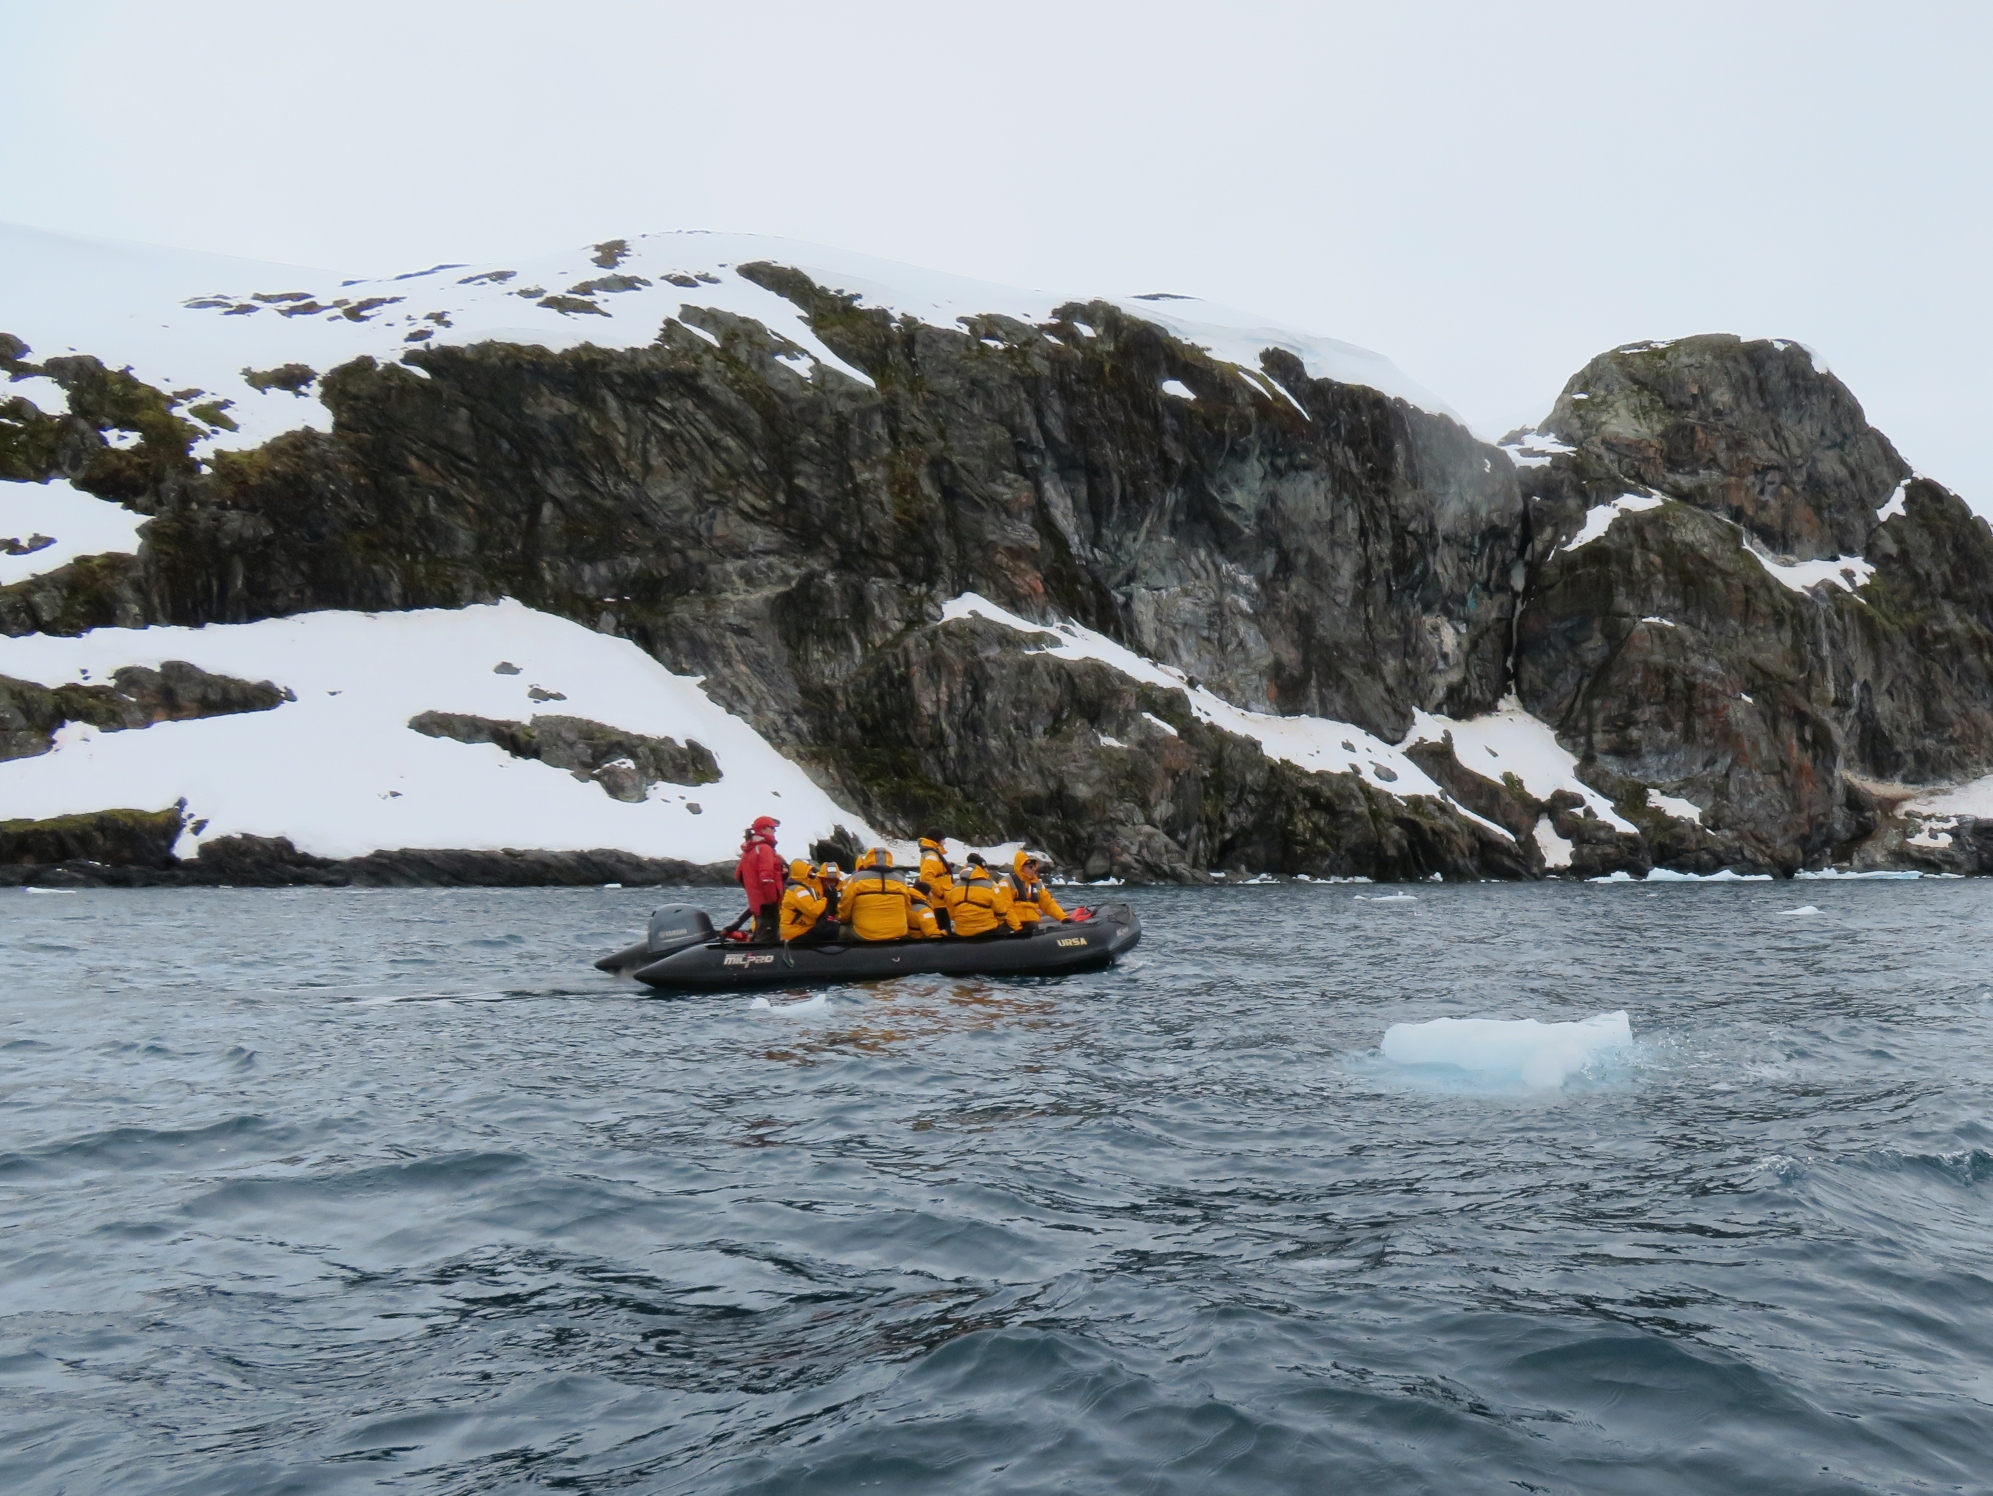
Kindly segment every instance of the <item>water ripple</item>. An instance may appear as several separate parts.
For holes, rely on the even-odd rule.
[[[663,896],[638,890],[94,892],[6,903],[0,1019],[0,1429],[10,1492],[744,1492],[1836,1491],[1981,1490],[1993,1381],[1993,1130],[1982,1083],[1993,1055],[1993,989],[1977,952],[1993,884],[1821,884],[1803,922],[1776,887],[1421,887],[1417,901],[1379,908],[1338,887],[1134,891],[1151,933],[1123,968],[1055,984],[925,978],[833,993],[667,1002],[588,969]],[[1637,1042],[1551,1091],[1383,1059],[1386,1026],[1448,1015],[1568,1020],[1626,1008]]]

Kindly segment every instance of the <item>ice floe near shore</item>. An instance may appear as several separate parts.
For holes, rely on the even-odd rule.
[[[1572,1022],[1444,1018],[1391,1025],[1382,1037],[1381,1052],[1392,1063],[1409,1066],[1446,1066],[1486,1079],[1516,1079],[1532,1090],[1556,1089],[1598,1056],[1632,1047],[1629,1015],[1623,1010]]]

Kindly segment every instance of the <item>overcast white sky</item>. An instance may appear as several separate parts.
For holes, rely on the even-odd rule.
[[[1993,5],[1958,3],[1362,3],[769,3],[475,0],[0,0],[0,217],[36,226],[363,273],[517,256],[643,231],[701,227],[792,235],[1007,283],[1075,292],[1168,290],[1223,300],[1380,350],[1485,429],[1537,414],[1591,354],[1632,339],[1721,330],[1796,338],[1817,348],[1914,464],[1993,513],[1992,364]]]

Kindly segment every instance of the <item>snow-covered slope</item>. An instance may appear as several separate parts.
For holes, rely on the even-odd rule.
[[[209,672],[284,686],[297,697],[275,709],[108,733],[72,722],[49,753],[0,764],[0,801],[9,816],[36,819],[114,808],[156,809],[184,799],[190,826],[176,850],[192,857],[203,842],[230,835],[284,836],[311,855],[346,858],[390,848],[612,847],[644,855],[710,863],[731,855],[744,822],[767,811],[784,820],[784,844],[800,846],[842,825],[873,842],[880,838],[861,818],[837,804],[746,724],[712,703],[695,679],[673,675],[629,643],[508,601],[492,606],[382,614],[326,612],[254,623],[0,638],[0,674],[51,685],[105,681],[118,667],[184,660]],[[1136,680],[1182,692],[1197,717],[1258,742],[1269,756],[1320,772],[1357,774],[1385,796],[1430,796],[1505,838],[1509,833],[1458,805],[1403,750],[1451,732],[1469,764],[1489,755],[1488,778],[1515,771],[1537,796],[1570,789],[1616,826],[1613,808],[1582,783],[1547,728],[1515,707],[1468,723],[1422,713],[1405,745],[1392,745],[1348,723],[1247,712],[1094,631],[1067,622],[1047,629],[970,593],[946,605],[944,619],[979,617],[1049,640],[1047,653],[1102,662]],[[626,804],[559,768],[410,729],[410,718],[431,710],[521,722],[543,712],[584,718],[635,733],[700,743],[716,755],[722,779],[695,787],[655,785],[646,801]]]
[[[742,721],[714,705],[695,679],[673,675],[632,644],[508,601],[492,606],[382,614],[326,612],[240,625],[97,630],[80,637],[0,637],[0,674],[51,685],[104,680],[118,667],[184,660],[210,672],[287,687],[298,698],[275,709],[108,733],[72,722],[60,730],[52,752],[0,764],[0,818],[44,818],[111,808],[157,810],[184,798],[191,825],[176,850],[191,857],[204,841],[233,834],[289,837],[302,852],[346,858],[381,849],[607,848],[698,862],[719,861],[737,850],[742,825],[766,812],[783,820],[783,846],[801,846],[841,824],[864,837],[872,833]],[[522,722],[544,712],[584,718],[635,733],[701,743],[715,755],[722,778],[694,788],[657,784],[642,803],[626,803],[556,767],[512,757],[495,745],[427,737],[406,724],[427,710]]]
[[[0,587],[57,569],[84,555],[137,552],[139,529],[147,523],[147,517],[108,501],[80,492],[60,478],[41,484],[0,482]]]
[[[92,354],[164,390],[189,393],[182,409],[219,397],[234,428],[217,427],[204,445],[232,450],[298,427],[329,428],[330,417],[309,385],[293,390],[246,377],[300,364],[319,374],[364,354],[386,362],[417,346],[499,340],[559,348],[643,346],[686,307],[713,308],[753,318],[796,345],[795,368],[809,378],[820,368],[870,383],[819,341],[793,304],[738,274],[738,265],[766,261],[801,270],[820,284],[928,323],[952,327],[964,316],[998,314],[1037,324],[1066,302],[1105,299],[1244,369],[1258,370],[1263,348],[1282,348],[1297,355],[1313,375],[1368,386],[1444,415],[1452,412],[1378,354],[1328,338],[1270,327],[1255,315],[1187,297],[1020,290],[786,239],[733,234],[677,233],[643,236],[531,259],[441,266],[390,277],[352,279],[330,272],[93,240],[0,225],[0,330],[28,343],[33,361],[74,353]],[[0,389],[46,404],[48,381],[23,381]]]

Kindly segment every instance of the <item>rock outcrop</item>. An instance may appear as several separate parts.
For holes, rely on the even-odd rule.
[[[236,835],[209,840],[192,858],[178,858],[173,850],[185,822],[184,806],[153,812],[118,810],[34,821],[0,821],[0,886],[90,887],[295,886],[582,886],[618,883],[628,886],[726,885],[733,883],[734,863],[701,864],[636,856],[619,850],[553,851],[534,849],[468,850],[404,849],[380,851],[356,858],[329,859],[300,852],[288,839]]]
[[[1096,673],[1056,660],[1016,669],[1025,649],[958,647],[941,604],[974,591],[1032,618],[1079,620],[1259,711],[1315,713],[1402,738],[1420,709],[1470,715],[1495,703],[1506,683],[1523,509],[1511,467],[1455,423],[1363,387],[1311,379],[1294,356],[1270,349],[1252,377],[1103,302],[1072,306],[1045,328],[985,318],[960,331],[891,318],[771,266],[750,268],[807,310],[820,337],[874,383],[790,368],[787,347],[756,323],[716,312],[665,325],[654,347],[625,351],[481,345],[410,352],[411,369],[360,361],[320,377],[337,430],[295,433],[195,472],[172,420],[89,359],[39,365],[71,391],[69,417],[17,414],[31,476],[63,475],[156,516],[136,558],[100,557],[0,591],[0,625],[14,632],[252,619],[309,609],[453,606],[507,596],[632,639],[745,717],[875,825],[905,833],[944,813],[1046,842],[1070,863],[1161,877],[1244,863],[1379,876],[1528,871],[1527,859],[1437,799],[1423,806],[1276,767],[1250,743],[1202,733],[1155,757],[1139,790],[1118,773],[1094,773],[1106,801],[1050,792],[1075,766],[1064,725],[1015,694],[1020,684],[1079,701]],[[101,433],[144,418],[143,438],[108,462]],[[903,690],[924,659],[954,674]],[[1245,762],[1265,784],[1247,793],[1238,780]]]
[[[1521,471],[1533,528],[1527,598],[1516,627],[1515,680],[1522,704],[1551,725],[1615,799],[1635,784],[1701,809],[1698,820],[1682,822],[1665,865],[1701,870],[1709,864],[1790,871],[1850,860],[1916,792],[1993,773],[1993,532],[1954,495],[1910,471],[1842,385],[1795,345],[1706,337],[1603,354],[1571,381],[1536,438],[1552,456]]]
[[[1712,337],[1614,350],[1576,376],[1541,429],[1496,450],[1448,419],[1363,386],[1316,378],[1279,348],[1242,370],[1109,303],[1071,303],[1037,326],[993,315],[942,328],[865,306],[792,270],[765,263],[738,270],[796,306],[851,379],[745,316],[687,305],[647,347],[414,346],[397,366],[366,358],[314,375],[336,425],[196,463],[195,428],[169,397],[93,360],[0,345],[0,367],[48,374],[68,393],[61,417],[13,401],[0,428],[3,475],[68,480],[154,517],[136,556],[95,556],[0,591],[0,627],[12,633],[252,620],[316,609],[454,607],[508,596],[632,641],[704,687],[883,831],[1033,839],[1087,875],[1193,880],[1218,867],[1398,878],[1891,863],[1984,871],[1987,841],[1969,817],[1926,835],[1918,796],[1993,772],[1993,535],[1955,496],[1910,471],[1843,386],[1796,345]],[[551,762],[628,799],[657,783],[700,784],[699,748],[548,715],[523,723],[428,712],[412,728]],[[1395,793],[1376,776],[1297,767],[1191,709],[1190,686],[1263,714],[1320,716],[1401,744],[1443,794]],[[1532,790],[1415,724],[1490,713],[1512,693],[1578,759],[1578,784]],[[1048,650],[1045,638],[943,610],[969,592],[1046,626],[1070,620],[1180,674],[1183,688]],[[50,707],[38,703],[12,731],[45,745]],[[304,876],[310,860],[265,848],[242,856]]]
[[[253,683],[207,672],[184,661],[170,660],[158,667],[127,666],[115,670],[108,684],[73,683],[52,687],[0,675],[0,761],[48,752],[56,729],[66,722],[84,723],[108,732],[142,728],[161,722],[271,710],[292,697],[288,691],[267,681]]]
[[[413,716],[407,726],[419,733],[466,743],[490,743],[519,759],[543,762],[569,771],[576,779],[598,783],[611,797],[631,803],[643,802],[652,787],[661,783],[691,787],[717,781],[721,774],[712,753],[701,744],[632,733],[581,718],[552,714],[535,716],[527,723],[432,711]]]

